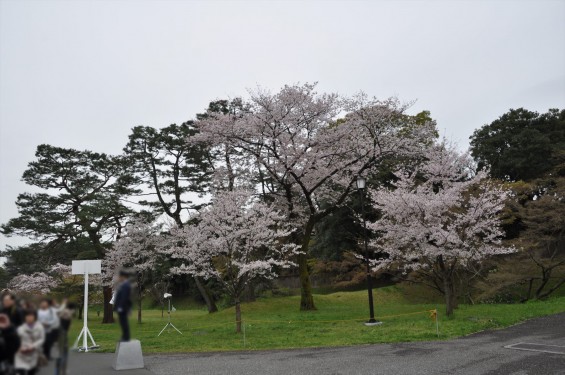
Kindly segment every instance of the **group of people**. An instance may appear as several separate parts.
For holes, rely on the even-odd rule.
[[[72,319],[74,305],[65,300],[60,304],[53,300],[45,298],[40,301],[37,308],[28,299],[19,299],[10,291],[4,290],[0,296],[0,375],[36,375],[40,366],[47,364],[54,357],[55,361],[55,375],[66,375],[69,345],[68,344],[68,333]],[[119,274],[119,284],[113,299],[114,309],[117,313],[122,330],[121,342],[130,341],[130,333],[128,319],[132,307],[131,296],[131,286],[129,282],[129,273],[123,270]]]
[[[6,291],[1,295],[0,316],[0,374],[35,375],[39,367],[48,363],[52,358],[56,356],[56,374],[65,375],[68,349],[68,331],[71,323],[73,306],[65,300],[61,304],[49,299],[42,299],[39,303],[37,308],[30,302],[24,299],[18,300],[12,292]]]

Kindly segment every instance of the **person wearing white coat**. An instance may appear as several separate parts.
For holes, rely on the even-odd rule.
[[[15,357],[15,368],[18,374],[25,375],[35,375],[37,370],[40,355],[42,352],[42,348],[45,338],[45,331],[42,324],[36,321],[36,312],[32,310],[25,311],[25,322],[17,330],[21,342],[20,347]]]
[[[51,359],[51,350],[55,342],[57,341],[59,333],[60,321],[57,310],[52,305],[50,300],[45,299],[40,302],[40,307],[37,313],[37,318],[38,322],[42,324],[44,328],[45,332],[45,340],[43,346],[43,353],[47,359]]]

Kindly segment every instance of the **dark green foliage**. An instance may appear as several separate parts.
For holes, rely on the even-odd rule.
[[[490,172],[493,177],[511,181],[536,179],[549,172],[555,172],[556,167],[563,162],[565,146],[565,110],[552,109],[543,114],[520,108],[512,109],[495,121],[476,130],[471,137],[471,152],[481,169],[490,166]]]
[[[151,190],[148,194],[156,198],[151,200],[144,200],[140,202],[151,210],[154,215],[159,215],[163,213],[174,219],[177,225],[183,225],[181,215],[186,210],[199,208],[201,204],[193,202],[193,199],[207,192],[211,173],[211,166],[207,150],[202,145],[191,143],[190,140],[197,132],[190,120],[180,125],[173,124],[167,127],[160,129],[144,126],[134,127],[124,150],[132,165],[132,170],[138,182]]]
[[[191,120],[180,125],[173,124],[167,127],[160,129],[144,126],[133,127],[128,143],[124,149],[125,154],[132,167],[131,170],[137,183],[145,187],[144,195],[149,195],[156,198],[149,200],[143,200],[139,202],[150,209],[144,215],[156,217],[164,214],[173,219],[178,227],[183,227],[189,211],[201,208],[205,204],[193,201],[208,192],[212,173],[212,158],[207,147],[201,143],[193,141],[193,137],[198,133]],[[206,286],[198,278],[194,278],[196,284],[211,313],[218,310]]]
[[[49,247],[55,247],[83,236],[87,238],[92,246],[89,253],[82,253],[81,257],[96,258],[100,259],[104,256],[107,244],[111,240],[120,232],[124,222],[132,212],[123,199],[138,192],[132,185],[134,181],[130,173],[127,159],[89,151],[82,151],[45,145],[39,145],[36,152],[36,160],[30,162],[23,176],[23,180],[29,185],[42,190],[38,193],[24,193],[19,195],[16,203],[19,213],[18,217],[1,226],[1,232],[6,235],[20,235],[29,237]],[[104,291],[104,323],[111,323],[113,319],[110,302],[111,294],[110,288],[106,287]]]
[[[10,280],[11,279],[8,275],[4,267],[0,266],[0,289],[2,289],[6,288],[7,284]]]
[[[359,239],[362,234],[362,227],[350,208],[346,207],[341,207],[321,220],[315,227],[315,232],[314,241],[310,247],[312,256],[322,260],[331,261],[336,261],[342,259],[343,252],[355,250],[359,251]]]
[[[7,258],[4,266],[6,273],[10,279],[19,274],[30,274],[36,272],[48,272],[50,267],[58,263],[70,265],[73,259],[92,259],[92,253],[96,254],[94,249],[88,238],[82,236],[67,242],[63,242],[50,244],[35,243],[14,248],[9,248],[2,254]],[[84,254],[88,256],[80,256]]]
[[[121,221],[132,212],[122,201],[124,197],[136,191],[130,187],[132,180],[127,171],[128,166],[124,159],[95,152],[61,148],[48,145],[39,145],[36,152],[36,160],[29,163],[28,168],[23,175],[23,179],[28,185],[43,189],[38,193],[24,193],[19,195],[16,202],[20,216],[1,226],[3,235],[21,235],[32,238],[52,246],[73,240],[84,234],[88,237],[96,252],[97,257],[101,258],[104,253],[103,236],[111,237],[116,228],[121,228]]]
[[[471,153],[481,168],[490,166],[490,172],[493,177],[515,182],[508,185],[514,193],[507,203],[502,215],[507,243],[515,245],[519,251],[515,254],[500,258],[491,268],[487,279],[477,285],[482,291],[482,299],[498,294],[516,299],[515,291],[520,291],[519,299],[523,301],[533,298],[544,298],[557,290],[565,281],[562,275],[565,264],[564,234],[565,230],[563,202],[565,198],[564,182],[565,178],[565,110],[552,109],[542,114],[521,108],[511,110],[490,124],[476,130],[471,139]]]

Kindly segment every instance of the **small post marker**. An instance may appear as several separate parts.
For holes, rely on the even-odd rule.
[[[243,330],[243,340],[244,348],[246,348],[246,331],[245,324],[242,320]]]
[[[437,337],[439,338],[439,327],[438,316],[438,312],[437,307],[435,310],[435,314],[436,328]]]
[[[88,274],[101,274],[101,260],[80,260],[72,262],[72,274],[77,275],[81,274],[84,275],[84,300],[83,323],[83,327],[75,342],[73,347],[78,349],[80,351],[88,352],[89,350],[100,348],[96,344],[88,328],[87,322],[88,318]],[[82,347],[77,347],[82,336],[83,340],[83,344]],[[92,341],[92,346],[88,347],[88,337]]]

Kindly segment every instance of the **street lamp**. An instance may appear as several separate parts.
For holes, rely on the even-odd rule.
[[[374,312],[372,288],[372,279],[370,269],[369,257],[368,242],[368,238],[365,213],[364,206],[364,191],[366,187],[366,180],[361,176],[359,176],[356,181],[358,190],[359,190],[361,203],[361,211],[363,220],[364,234],[365,259],[366,267],[366,276],[367,282],[368,296],[370,315],[370,319],[364,323],[367,326],[372,326],[381,324],[381,322],[376,320],[374,316]]]

